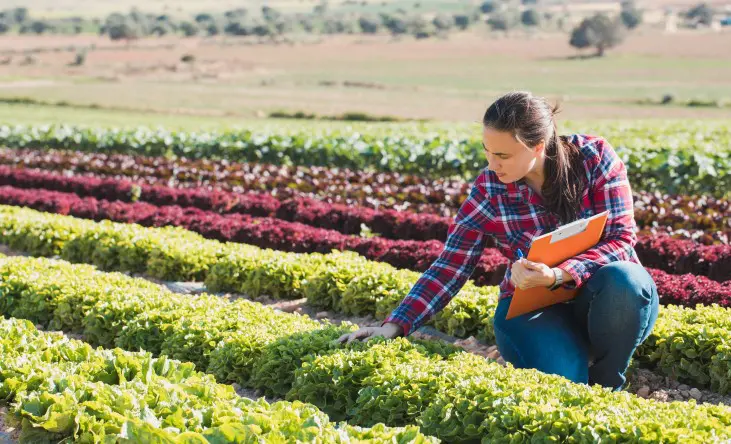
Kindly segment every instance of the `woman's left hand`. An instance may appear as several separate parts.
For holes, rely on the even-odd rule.
[[[552,268],[543,263],[530,261],[524,258],[522,258],[512,264],[511,271],[511,282],[515,288],[519,288],[525,290],[531,288],[540,286],[549,287],[555,282],[555,277]]]

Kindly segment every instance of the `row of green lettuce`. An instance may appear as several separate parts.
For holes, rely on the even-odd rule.
[[[83,443],[171,443],[318,442],[346,443],[359,442],[385,443],[389,442],[422,443],[439,441],[419,433],[418,427],[389,428],[381,424],[371,429],[333,422],[315,406],[300,402],[280,401],[270,405],[262,398],[256,401],[238,396],[230,385],[218,384],[212,376],[194,370],[194,365],[163,357],[153,358],[151,353],[96,349],[81,341],[70,339],[59,333],[40,332],[28,320],[0,319],[0,399],[12,402],[6,421],[21,428],[20,443],[76,442]]]
[[[96,222],[43,213],[23,208],[0,206],[0,241],[14,249],[38,256],[58,256],[71,262],[94,264],[104,270],[116,270],[143,274],[156,279],[182,281],[204,281],[209,291],[240,293],[254,299],[262,295],[286,299],[306,298],[314,306],[353,315],[370,315],[383,318],[397,307],[420,276],[417,272],[395,269],[387,264],[372,262],[352,253],[310,254],[284,253],[236,243],[221,243],[178,228],[146,228],[131,224],[119,224],[106,221]],[[723,393],[731,391],[731,360],[717,348],[731,343],[731,314],[729,310],[715,305],[690,308],[662,306],[654,331],[638,349],[636,360],[680,380],[711,388]],[[442,310],[426,322],[442,332],[459,337],[475,336],[489,342],[494,340],[492,319],[497,303],[498,288],[494,287],[477,287],[468,281],[456,297]]]
[[[97,222],[41,212],[24,208],[0,205],[0,242],[16,250],[47,257],[58,256],[71,262],[92,264],[104,270],[113,270],[142,274],[161,280],[204,281],[209,291],[240,293],[254,299],[264,295],[280,299],[307,299],[313,306],[352,315],[371,315],[383,318],[398,305],[420,274],[409,270],[398,270],[387,264],[368,260],[352,252],[316,253],[304,254],[281,252],[238,243],[208,240],[196,233],[176,227],[148,228],[137,225],[103,221]],[[491,319],[497,303],[498,287],[479,287],[468,281],[451,303],[428,323],[443,332],[463,338],[474,336],[487,341],[494,340]]]
[[[337,337],[356,328],[348,322],[336,327],[328,322],[319,325],[305,316],[279,312],[246,299],[230,302],[210,295],[180,296],[145,280],[116,273],[103,273],[87,265],[76,265],[56,260],[17,257],[0,259],[2,312],[53,327],[81,333],[93,344],[145,350],[174,359],[187,360],[215,375],[220,382],[238,382],[275,394],[285,394],[287,400],[315,404],[334,421],[345,420],[362,427],[379,423],[389,426],[417,425],[421,432],[449,442],[687,442],[705,443],[731,440],[731,408],[691,402],[664,403],[594,386],[576,384],[558,376],[500,365],[440,341],[411,341],[407,338],[385,339],[380,336],[369,341],[338,344]],[[105,399],[93,405],[100,409],[113,399]],[[109,369],[109,374],[129,374]],[[148,418],[145,409],[139,415]]]
[[[68,149],[86,151],[114,152],[155,156],[175,156],[290,165],[316,165],[400,172],[439,177],[456,176],[472,180],[486,165],[478,127],[469,132],[443,131],[378,131],[371,133],[351,131],[281,131],[179,132],[147,128],[127,129],[91,128],[68,126],[47,125],[43,126],[0,126],[0,144],[11,148]],[[727,125],[690,122],[686,124],[635,124],[593,125],[582,132],[604,137],[614,146],[627,166],[630,180],[635,190],[660,191],[675,194],[698,194],[709,193],[723,198],[731,188],[731,156],[728,149],[731,133]]]

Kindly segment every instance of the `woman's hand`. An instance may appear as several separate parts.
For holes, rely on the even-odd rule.
[[[524,290],[540,286],[550,287],[555,281],[555,276],[551,268],[542,263],[530,261],[524,258],[522,258],[512,264],[511,271],[511,282],[515,288],[519,288]]]
[[[403,335],[403,329],[400,325],[393,323],[386,323],[382,326],[378,327],[362,327],[357,331],[347,334],[342,335],[338,340],[339,343],[344,343],[348,344],[355,340],[367,340],[376,336],[382,336],[386,338],[394,338]]]

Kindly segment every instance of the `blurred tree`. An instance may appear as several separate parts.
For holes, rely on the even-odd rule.
[[[33,20],[27,27],[28,33],[42,34],[48,30],[49,30],[53,27],[49,23],[39,20]]]
[[[392,35],[396,35],[405,34],[408,32],[407,23],[405,19],[401,17],[397,16],[393,16],[384,14],[382,17],[384,25],[389,31]]]
[[[260,36],[258,37],[272,36],[276,34],[275,29],[271,25],[267,23],[255,22],[251,30],[252,30],[253,35]]]
[[[510,10],[494,14],[491,15],[486,22],[492,30],[501,31],[507,31],[517,26],[520,20],[520,16],[516,10]]]
[[[198,34],[200,30],[195,24],[189,21],[184,21],[180,24],[180,28],[183,33],[185,37],[190,37],[194,36]]]
[[[433,17],[432,23],[435,28],[440,31],[447,31],[454,26],[454,22],[453,18],[445,14],[441,13]]]
[[[205,23],[206,22],[210,22],[214,21],[214,17],[211,14],[207,13],[200,13],[195,16],[195,22],[199,24]]]
[[[464,14],[457,14],[455,15],[454,16],[454,20],[455,24],[460,30],[464,30],[468,28],[472,22],[471,17],[470,15]]]
[[[417,16],[412,18],[409,22],[408,26],[412,35],[418,39],[423,39],[428,38],[432,36],[436,33],[436,29],[433,24],[429,21],[420,16]]]
[[[24,7],[18,7],[20,8],[15,8],[13,11],[13,16],[15,23],[20,24],[25,22],[29,17],[28,9]]]
[[[603,14],[600,13],[585,19],[572,31],[569,44],[578,49],[583,49],[591,47],[596,48],[596,55],[600,57],[604,55],[606,50],[615,46],[623,41],[625,34],[625,29],[621,22],[618,18],[614,20]]]
[[[310,17],[303,17],[299,19],[299,24],[304,31],[308,33],[312,33],[315,29],[315,24],[314,20]]]
[[[688,20],[694,21],[700,24],[706,25],[710,25],[713,20],[714,11],[708,4],[704,3],[700,3],[692,8],[685,12],[684,17]]]
[[[364,15],[359,18],[358,22],[361,29],[363,33],[370,34],[376,34],[381,26],[381,22],[377,19],[371,16],[366,16]]]
[[[643,15],[642,11],[638,9],[633,1],[630,0],[622,2],[621,7],[620,18],[623,24],[629,29],[633,29],[637,27],[642,21]]]
[[[272,24],[276,33],[280,35],[292,32],[295,27],[295,23],[293,19],[289,17],[283,16]]]
[[[0,34],[2,34],[6,33],[11,29],[11,25],[8,21],[4,20],[0,20]]]
[[[274,22],[280,19],[281,19],[282,15],[280,12],[268,6],[262,6],[262,15],[266,21],[270,22]]]
[[[214,20],[210,22],[205,26],[205,30],[208,36],[213,36],[218,35],[222,33],[222,27],[219,23],[218,21]]]
[[[114,23],[107,25],[106,32],[112,40],[133,40],[141,37],[142,33],[140,27],[136,23],[132,23],[126,20],[124,22],[118,23]]]
[[[521,17],[521,22],[526,26],[537,26],[540,24],[541,18],[540,14],[534,9],[527,9],[522,12]]]
[[[483,2],[480,6],[480,10],[482,13],[489,14],[496,11],[497,10],[497,6],[496,2],[491,0],[488,0]]]
[[[237,19],[239,20],[229,22],[224,28],[224,33],[228,35],[239,36],[247,36],[253,34],[253,27],[251,23],[246,21],[242,19]]]

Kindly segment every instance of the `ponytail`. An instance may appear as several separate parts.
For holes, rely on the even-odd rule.
[[[567,138],[559,136],[554,122],[552,126],[552,132],[546,144],[546,155],[544,163],[545,179],[541,190],[546,208],[558,216],[562,225],[578,219],[581,205],[581,198],[586,185],[586,179],[583,173],[584,169],[583,159],[578,147],[571,143]]]

